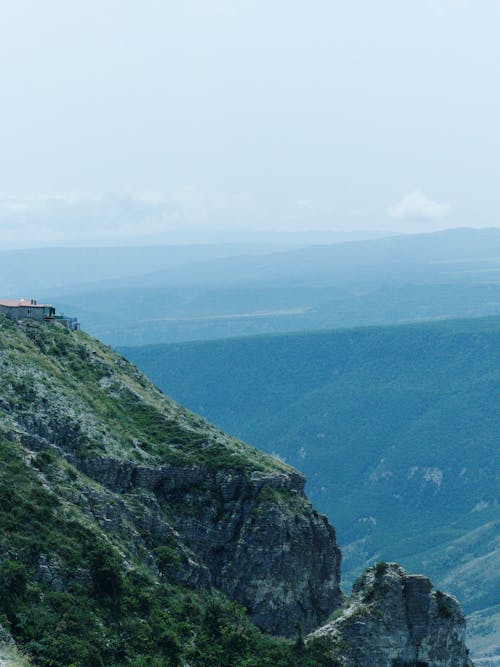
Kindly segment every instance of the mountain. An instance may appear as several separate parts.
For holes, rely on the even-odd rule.
[[[434,282],[469,282],[476,280],[498,282],[500,275],[500,228],[471,229],[458,228],[435,232],[310,246],[265,253],[254,254],[250,250],[212,257],[199,255],[196,261],[175,262],[170,266],[131,277],[121,277],[106,283],[108,289],[188,285],[271,285],[278,286],[333,285],[377,285],[405,281]],[[100,289],[105,285],[95,285]]]
[[[394,557],[410,570],[427,572],[440,586],[457,594],[469,614],[476,614],[474,647],[499,653],[495,624],[498,612],[500,581],[500,507],[498,500],[500,385],[500,317],[375,327],[122,349],[123,353],[142,369],[165,392],[234,435],[276,455],[307,473],[309,494],[317,506],[335,523],[344,555],[343,573],[347,581],[354,579],[365,565]]]
[[[185,251],[159,271],[139,275],[139,266],[144,271],[145,258],[135,266],[135,275],[76,286],[68,283],[64,289],[42,289],[38,297],[50,301],[56,300],[62,309],[79,317],[89,332],[112,345],[136,345],[306,330],[399,322],[448,317],[496,315],[500,313],[500,229],[457,229],[440,232],[317,246],[264,254],[250,253],[222,257],[198,256],[196,261],[187,262]]]
[[[198,262],[248,254],[256,256],[291,248],[294,244],[278,243],[226,243],[212,244],[106,247],[30,248],[15,250],[0,250],[0,292],[3,297],[17,298],[28,295],[36,284],[41,291],[75,291],[84,289],[89,285],[96,285],[99,290],[110,281],[122,280],[133,281],[143,274],[177,267]]]
[[[67,331],[62,325],[24,320],[17,324],[1,316],[0,327],[0,660],[24,660],[16,649],[24,651],[39,667],[181,667],[358,667],[356,651],[377,655],[373,634],[363,634],[346,649],[346,637],[352,635],[352,617],[380,617],[385,637],[391,640],[379,667],[391,667],[410,655],[415,662],[429,655],[428,667],[470,666],[464,643],[465,620],[456,600],[423,584],[394,565],[380,564],[367,574],[344,606],[339,587],[340,553],[331,524],[313,509],[303,492],[304,477],[293,468],[230,437],[164,396],[130,363],[84,333]],[[391,630],[389,611],[400,595],[407,608],[407,620]],[[321,635],[302,635],[326,622],[332,611],[336,617]],[[453,639],[445,653],[439,642],[444,632]],[[296,636],[293,642],[275,635]]]

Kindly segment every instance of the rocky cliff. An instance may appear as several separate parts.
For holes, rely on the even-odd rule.
[[[341,648],[342,658],[341,664],[345,667],[446,667],[470,667],[471,664],[465,644],[465,617],[455,597],[434,590],[431,581],[424,576],[407,574],[399,565],[380,563],[366,571],[353,587],[352,595],[336,619],[316,631],[312,636],[332,638]]]
[[[134,512],[134,525],[148,528],[150,547],[161,546],[170,535],[179,541],[178,549],[186,555],[180,568],[173,575],[177,581],[197,586],[212,585],[245,607],[251,620],[265,631],[275,634],[289,636],[295,633],[298,624],[308,630],[317,626],[341,602],[340,581],[340,551],[335,541],[335,532],[325,517],[313,510],[304,494],[304,478],[295,471],[285,469],[262,471],[240,470],[231,468],[213,469],[204,466],[140,465],[107,457],[82,460],[69,457],[74,465],[113,494],[124,504],[115,521],[109,519],[102,525],[109,530],[116,529],[120,522],[120,514],[129,515],[127,500],[131,493],[140,505]]]

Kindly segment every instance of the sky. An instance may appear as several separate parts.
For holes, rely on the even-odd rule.
[[[500,0],[95,0],[0,0],[0,246],[146,243],[224,237],[234,240],[260,235],[367,230],[391,230],[402,233],[462,226],[499,226],[500,201]]]

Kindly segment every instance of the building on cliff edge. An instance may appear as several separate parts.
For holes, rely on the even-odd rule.
[[[81,327],[76,317],[68,317],[61,314],[57,315],[55,307],[49,304],[40,304],[34,299],[20,299],[14,300],[4,299],[0,299],[0,314],[4,314],[8,318],[16,322],[26,318],[39,321],[58,322],[70,330],[77,330]]]

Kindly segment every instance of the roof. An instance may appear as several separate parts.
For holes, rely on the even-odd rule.
[[[37,308],[54,307],[50,304],[42,304],[33,299],[0,299],[0,306],[11,307],[24,307]]]

